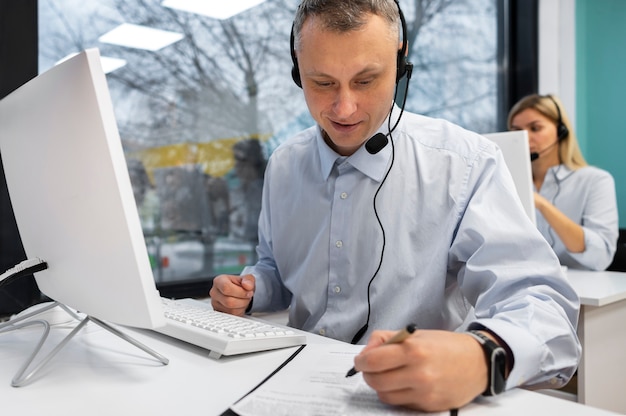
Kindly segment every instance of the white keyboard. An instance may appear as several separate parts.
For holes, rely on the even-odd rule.
[[[259,321],[246,317],[240,317],[220,312],[214,311],[209,303],[191,299],[185,299],[173,300],[162,298],[167,325],[163,327],[156,328],[155,331],[204,348],[210,350],[209,357],[218,358],[223,355],[231,355],[275,349],[305,344],[306,340],[305,335],[299,334],[289,328]]]

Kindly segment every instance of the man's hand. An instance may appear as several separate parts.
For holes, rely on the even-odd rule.
[[[254,295],[255,287],[255,279],[253,275],[249,274],[244,276],[226,275],[220,275],[214,278],[213,285],[209,293],[212,305],[215,310],[239,316],[243,316]]]
[[[414,334],[400,344],[381,345],[395,333],[388,331],[375,331],[364,349],[355,359],[355,368],[362,373],[367,384],[376,390],[381,401],[395,405],[401,405],[428,412],[441,411],[462,407],[483,392],[487,385],[487,365],[482,346],[471,336],[466,334],[434,330],[417,330]]]

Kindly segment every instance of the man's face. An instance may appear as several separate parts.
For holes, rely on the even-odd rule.
[[[328,145],[341,155],[351,155],[367,140],[374,134],[389,114],[395,89],[397,48],[399,41],[393,39],[387,22],[378,16],[372,14],[363,27],[355,31],[341,33],[320,29],[319,17],[310,17],[305,21],[301,33],[300,49],[297,56],[301,74],[303,91],[311,115],[326,133]]]

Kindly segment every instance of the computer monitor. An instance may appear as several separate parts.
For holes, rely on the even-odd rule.
[[[524,130],[485,134],[484,136],[498,145],[502,152],[507,166],[513,178],[517,193],[522,203],[524,209],[532,223],[536,225],[536,215],[534,201],[534,194],[528,137],[528,133]]]
[[[0,150],[11,201],[27,258],[40,258],[48,263],[48,269],[34,274],[40,290],[50,298],[95,318],[113,323],[144,328],[155,328],[165,324],[160,296],[155,285],[107,84],[97,49],[89,49],[39,75],[0,101]]]

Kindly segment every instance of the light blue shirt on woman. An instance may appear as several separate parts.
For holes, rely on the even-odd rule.
[[[592,166],[587,166],[573,171],[565,165],[558,165],[552,167],[547,171],[539,193],[573,221],[582,226],[584,234],[585,250],[580,253],[574,253],[569,251],[537,209],[537,227],[556,253],[562,265],[575,269],[598,270],[605,270],[611,263],[615,254],[619,234],[618,213],[614,180],[608,172]]]
[[[360,342],[366,342],[373,329],[399,329],[412,322],[422,329],[464,330],[469,327],[484,327],[499,335],[513,351],[515,363],[507,386],[547,384],[553,386],[564,383],[575,371],[581,352],[576,333],[579,299],[565,279],[553,251],[524,212],[499,149],[488,140],[447,122],[405,112],[393,135],[393,143],[372,156],[362,147],[349,157],[341,157],[327,146],[318,127],[309,128],[275,149],[266,170],[259,227],[258,263],[241,272],[254,274],[257,279],[252,311],[289,310],[289,325],[348,342],[366,322],[368,313],[368,284],[371,280],[369,329]],[[390,120],[395,121],[400,111],[395,108]],[[386,122],[378,131],[385,133],[389,130]],[[384,249],[382,265],[376,273]],[[377,214],[385,233],[378,224]]]

